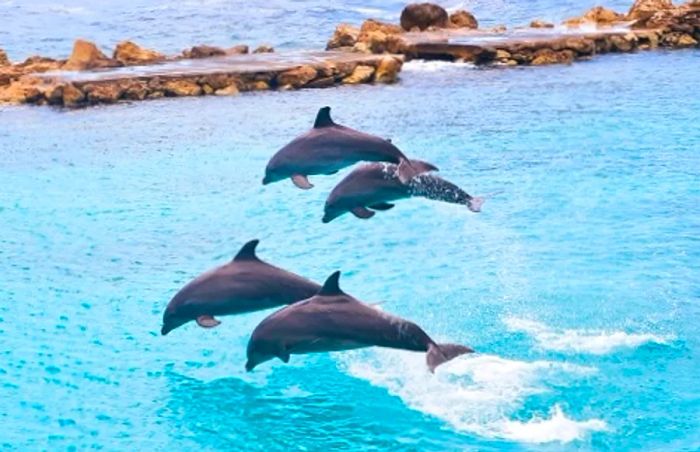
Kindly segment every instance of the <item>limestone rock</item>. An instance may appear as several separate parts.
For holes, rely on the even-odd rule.
[[[278,86],[283,87],[289,86],[295,88],[300,88],[316,78],[318,72],[311,66],[305,65],[280,73],[277,77],[277,82]]]
[[[121,97],[123,90],[119,82],[108,82],[89,84],[85,85],[82,89],[86,95],[88,102],[93,104],[110,103],[114,103]]]
[[[531,28],[553,28],[554,24],[541,20],[536,19],[531,22],[530,25]]]
[[[636,36],[630,34],[625,36],[613,35],[609,37],[609,42],[611,43],[613,51],[625,52],[629,52],[636,47]]]
[[[364,65],[357,65],[351,74],[343,79],[343,84],[357,84],[366,83],[370,81],[376,69],[372,66]]]
[[[199,83],[203,85],[209,85],[214,91],[227,88],[233,84],[237,89],[241,85],[241,81],[235,76],[223,73],[218,74],[211,74],[203,76],[199,79]]]
[[[256,54],[263,53],[270,53],[274,52],[274,48],[268,45],[263,44],[259,46],[252,52]]]
[[[458,10],[449,15],[449,26],[452,28],[459,28],[478,29],[478,22],[474,15],[468,11],[462,10]]]
[[[191,49],[185,50],[182,53],[183,58],[190,59],[197,59],[208,58],[218,56],[222,56],[226,55],[226,51],[218,47],[206,45],[199,45],[197,46],[193,46]]]
[[[122,41],[117,45],[113,54],[113,58],[125,65],[135,65],[152,63],[165,60],[165,55],[153,50],[143,48],[131,41]]]
[[[59,70],[65,62],[64,61],[56,60],[50,58],[38,56],[33,56],[26,59],[24,62],[17,64],[17,67],[22,69],[25,74],[45,72],[55,70]]]
[[[270,89],[270,87],[269,83],[263,80],[255,80],[250,82],[245,85],[246,90],[251,91],[262,91]]]
[[[595,42],[590,39],[584,38],[575,37],[571,37],[564,40],[564,47],[572,50],[579,54],[585,55],[589,55],[595,53]]]
[[[564,64],[570,64],[574,59],[574,52],[570,50],[555,51],[548,48],[543,48],[534,53],[534,57],[531,62],[532,65]]]
[[[0,67],[9,66],[11,63],[6,53],[3,49],[0,49]]]
[[[325,76],[327,77],[322,77],[312,81],[305,86],[308,88],[324,88],[332,86],[335,84],[335,77],[331,76]]]
[[[336,27],[333,35],[326,45],[327,50],[343,47],[351,47],[356,44],[360,34],[360,30],[356,27],[346,24],[341,24]]]
[[[97,48],[95,44],[85,40],[79,39],[75,41],[72,54],[61,69],[68,70],[82,70],[98,68],[117,67],[123,65],[116,60],[109,58]]]
[[[21,78],[0,89],[0,103],[10,103],[14,104],[29,103],[35,103],[44,98],[42,93],[37,86],[38,84],[38,80],[29,78]]]
[[[219,89],[214,92],[215,95],[220,96],[231,96],[239,94],[239,91],[236,85],[232,83],[232,85]]]
[[[81,106],[85,99],[85,95],[82,91],[72,84],[68,84],[63,87],[63,105],[67,107],[76,107]]]
[[[649,18],[657,12],[673,8],[672,0],[636,0],[630,9],[627,15],[627,19],[639,19],[644,20]]]
[[[397,79],[402,66],[402,61],[396,58],[389,56],[387,56],[382,58],[376,68],[374,80],[379,83],[394,83]]]
[[[497,49],[495,57],[496,60],[502,60],[500,61],[506,60],[510,60],[512,55],[511,54],[511,53],[505,50],[501,49]]]
[[[417,27],[421,30],[425,30],[432,26],[440,28],[446,27],[448,23],[448,15],[445,9],[436,4],[428,3],[414,3],[406,6],[401,13],[400,22],[402,28],[407,31],[412,29],[413,27]]]
[[[366,33],[374,31],[380,31],[386,34],[399,34],[404,31],[401,27],[393,24],[383,22],[372,19],[367,19],[369,20],[365,20],[361,26],[360,33]]]
[[[246,45],[236,45],[225,50],[225,54],[228,55],[237,55],[248,54],[249,52],[249,47]]]
[[[190,80],[184,79],[179,80],[172,80],[166,81],[163,85],[165,96],[197,96],[202,94],[202,88],[196,83]]]
[[[121,85],[123,91],[122,98],[130,100],[141,100],[145,99],[148,94],[148,85],[146,82],[139,80],[125,80]]]

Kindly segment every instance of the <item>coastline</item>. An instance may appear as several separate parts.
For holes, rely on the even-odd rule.
[[[579,17],[568,19],[561,27],[534,19],[528,27],[481,29],[472,13],[460,10],[449,15],[437,5],[423,4],[433,9],[412,12],[410,4],[402,13],[400,25],[368,19],[359,28],[346,24],[339,24],[324,51],[277,53],[270,47],[262,46],[249,53],[248,46],[240,45],[225,49],[204,45],[192,47],[175,56],[166,56],[154,50],[145,49],[130,41],[119,43],[110,58],[93,43],[78,39],[72,53],[66,61],[36,55],[20,63],[11,64],[0,49],[0,104],[31,104],[74,108],[125,101],[137,101],[157,98],[208,95],[228,96],[248,91],[279,90],[331,87],[346,84],[393,83],[397,81],[403,62],[414,59],[468,62],[484,66],[534,66],[554,64],[568,64],[604,53],[700,47],[700,3],[695,0],[676,6],[666,0],[637,0],[626,15],[598,6]]]

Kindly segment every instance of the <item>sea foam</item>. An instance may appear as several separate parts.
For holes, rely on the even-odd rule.
[[[563,352],[586,353],[598,355],[606,354],[620,348],[636,348],[647,343],[668,344],[673,338],[647,333],[629,333],[622,331],[608,331],[581,329],[556,329],[539,322],[530,320],[510,317],[503,320],[510,331],[524,332],[534,338],[541,349]]]
[[[338,356],[340,366],[353,376],[364,379],[376,386],[386,388],[390,393],[399,397],[411,408],[443,420],[457,430],[487,437],[533,443],[559,442],[564,443],[584,438],[591,432],[607,430],[605,421],[597,419],[579,421],[567,417],[558,405],[551,406],[548,418],[534,417],[527,421],[512,420],[509,416],[522,407],[527,396],[549,391],[546,382],[570,381],[597,372],[595,368],[551,361],[538,361],[530,362],[506,359],[492,355],[474,355],[460,357],[439,367],[433,376],[427,371],[424,354],[381,349],[369,351],[358,351]]]

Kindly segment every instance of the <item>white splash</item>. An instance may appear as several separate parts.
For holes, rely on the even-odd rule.
[[[508,416],[520,409],[528,396],[548,391],[546,381],[564,384],[573,378],[594,374],[598,369],[578,365],[545,361],[528,362],[506,359],[491,355],[476,355],[458,358],[439,367],[433,376],[427,371],[424,354],[379,349],[337,355],[341,366],[351,375],[368,380],[373,385],[385,388],[391,393],[401,398],[407,406],[445,421],[455,429],[487,437],[534,443],[557,442],[564,443],[584,438],[591,432],[607,429],[605,422],[597,419],[578,421],[567,417],[557,405],[553,406],[549,419],[534,418],[526,422],[512,420]]]
[[[615,331],[609,332],[597,330],[571,329],[553,329],[542,323],[525,319],[507,318],[503,321],[511,331],[523,332],[533,337],[539,346],[543,349],[564,352],[588,353],[598,355],[606,354],[618,348],[635,348],[647,343],[667,344],[673,338],[646,333],[628,333],[621,331]]]
[[[434,72],[453,69],[473,68],[477,67],[473,63],[467,62],[434,61],[418,60],[413,60],[403,64],[403,71],[426,72]]]

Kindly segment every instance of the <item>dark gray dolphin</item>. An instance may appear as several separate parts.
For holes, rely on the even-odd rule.
[[[267,164],[263,185],[290,178],[298,188],[309,189],[313,187],[306,176],[320,174],[328,175],[360,161],[383,161],[398,164],[398,175],[401,180],[407,181],[417,173],[411,166],[406,156],[389,140],[362,132],[334,123],[330,115],[330,106],[319,109],[313,128],[290,142],[277,152]]]
[[[359,218],[366,219],[371,217],[376,213],[372,210],[388,210],[394,206],[391,201],[417,196],[450,203],[466,205],[472,212],[479,212],[484,201],[483,197],[473,197],[454,184],[436,175],[425,173],[434,168],[431,164],[417,160],[411,160],[412,166],[422,173],[417,175],[407,183],[402,183],[396,175],[397,165],[382,163],[372,163],[360,166],[347,175],[332,191],[325,202],[323,222],[327,223],[349,211]]]
[[[163,324],[161,332],[164,336],[172,330],[194,319],[201,327],[211,328],[221,324],[214,316],[232,315],[272,308],[291,303],[311,297],[322,288],[319,284],[264,262],[256,256],[255,249],[260,241],[252,240],[244,245],[231,262],[204,273],[185,285],[170,301],[163,315]]]
[[[264,319],[254,330],[248,343],[246,370],[252,371],[257,365],[277,357],[287,364],[291,354],[304,354],[318,352],[347,350],[375,346],[415,351],[427,352],[427,364],[431,373],[439,365],[460,355],[474,352],[470,347],[453,344],[438,344],[414,323],[383,312],[354,298],[341,290],[338,283],[340,272],[335,272],[327,280],[319,293],[308,299],[283,308]]]

